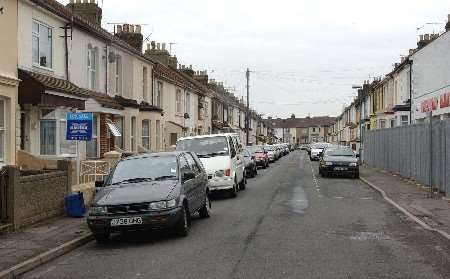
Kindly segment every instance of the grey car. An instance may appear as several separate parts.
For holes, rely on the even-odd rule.
[[[319,172],[322,177],[326,177],[332,175],[347,175],[351,176],[355,178],[359,178],[359,168],[358,159],[353,150],[347,147],[329,147],[324,150],[324,154],[320,157],[319,168]]]
[[[194,153],[188,152],[161,152],[127,157],[121,160],[111,172],[108,177],[100,187],[96,187],[96,193],[87,220],[88,225],[98,242],[106,241],[112,232],[149,229],[161,229],[168,228],[173,229],[178,236],[186,236],[189,230],[190,218],[195,212],[199,212],[200,217],[207,219],[210,215],[210,205],[207,175],[200,161]]]

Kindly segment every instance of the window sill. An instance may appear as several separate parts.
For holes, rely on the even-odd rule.
[[[52,73],[55,71],[51,68],[45,67],[35,63],[33,63],[33,68],[35,68],[47,71],[48,72],[52,72]]]

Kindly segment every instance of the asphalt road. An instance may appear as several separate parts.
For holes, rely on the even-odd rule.
[[[22,278],[202,278],[370,278],[450,278],[450,244],[439,236],[424,230],[386,202],[375,192],[359,180],[340,178],[320,178],[317,173],[317,162],[309,162],[305,153],[297,151],[285,157],[266,170],[261,170],[256,179],[250,179],[246,191],[240,193],[236,199],[218,198],[213,201],[213,215],[209,220],[194,219],[188,238],[176,238],[165,233],[132,233],[116,236],[107,245],[98,245],[92,242],[26,274]]]

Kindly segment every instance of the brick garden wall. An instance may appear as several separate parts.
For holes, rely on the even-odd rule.
[[[68,193],[68,180],[67,171],[55,171],[55,172],[23,176],[19,176],[19,182],[15,191],[15,197],[18,209],[16,217],[20,227],[32,224],[51,217],[59,216],[64,214],[64,198]]]

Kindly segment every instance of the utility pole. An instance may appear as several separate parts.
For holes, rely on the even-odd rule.
[[[249,143],[249,118],[250,114],[249,107],[249,85],[250,71],[247,67],[246,76],[246,80],[247,98],[247,103],[246,120],[246,144],[248,147]]]

